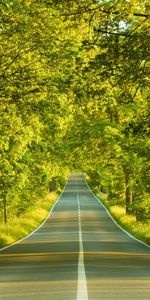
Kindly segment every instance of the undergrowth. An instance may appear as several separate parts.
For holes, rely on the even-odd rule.
[[[58,195],[54,192],[50,192],[45,198],[38,201],[38,204],[36,204],[36,207],[33,206],[29,208],[26,212],[19,217],[13,217],[9,220],[7,224],[1,223],[0,224],[0,248],[13,243],[21,239],[26,236],[39,226],[44,220],[47,216],[54,203],[58,197]]]

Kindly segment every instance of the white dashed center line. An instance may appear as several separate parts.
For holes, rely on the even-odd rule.
[[[80,206],[79,195],[77,191],[78,210],[79,229],[79,251],[78,268],[78,278],[77,295],[77,300],[88,300],[88,296],[87,285],[85,269],[84,262],[83,242],[82,235],[81,218],[81,213]]]

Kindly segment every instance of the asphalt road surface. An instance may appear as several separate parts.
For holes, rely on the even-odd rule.
[[[114,223],[104,208],[94,196],[89,189],[82,175],[78,174],[73,174],[69,178],[63,192],[46,221],[40,228],[31,235],[17,244],[0,251],[0,300],[89,300],[97,300],[102,299],[117,300],[130,300],[135,299],[146,300],[150,299],[150,249],[143,244],[131,238]]]

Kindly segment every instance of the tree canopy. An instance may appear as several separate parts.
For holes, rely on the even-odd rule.
[[[117,203],[125,204],[127,212],[133,211],[138,218],[148,218],[150,203],[149,194],[150,190],[149,183],[150,178],[149,167],[150,130],[149,125],[149,66],[150,40],[149,27],[149,1],[123,0],[90,0],[86,1],[71,0],[67,1],[49,0],[2,0],[0,5],[2,18],[1,25],[1,65],[0,136],[0,172],[1,176],[0,187],[0,217],[6,222],[10,214],[20,215],[29,206],[35,203],[39,197],[43,196],[53,184],[54,180],[61,181],[67,170],[79,169],[88,174],[97,187],[108,194],[108,198]]]

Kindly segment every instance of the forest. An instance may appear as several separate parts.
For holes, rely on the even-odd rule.
[[[74,172],[78,170],[88,175],[90,186],[107,195],[108,202],[124,206],[127,213],[133,213],[136,217],[137,221],[142,220],[147,221],[150,215],[150,129],[149,125],[150,103],[150,79],[149,75],[150,69],[150,32],[149,28],[150,12],[149,0],[19,0],[1,0],[1,69],[0,86],[1,90],[0,111],[0,223],[7,223],[14,216],[20,217],[30,206],[36,205],[39,198],[44,198],[48,191],[62,188],[69,172]]]

